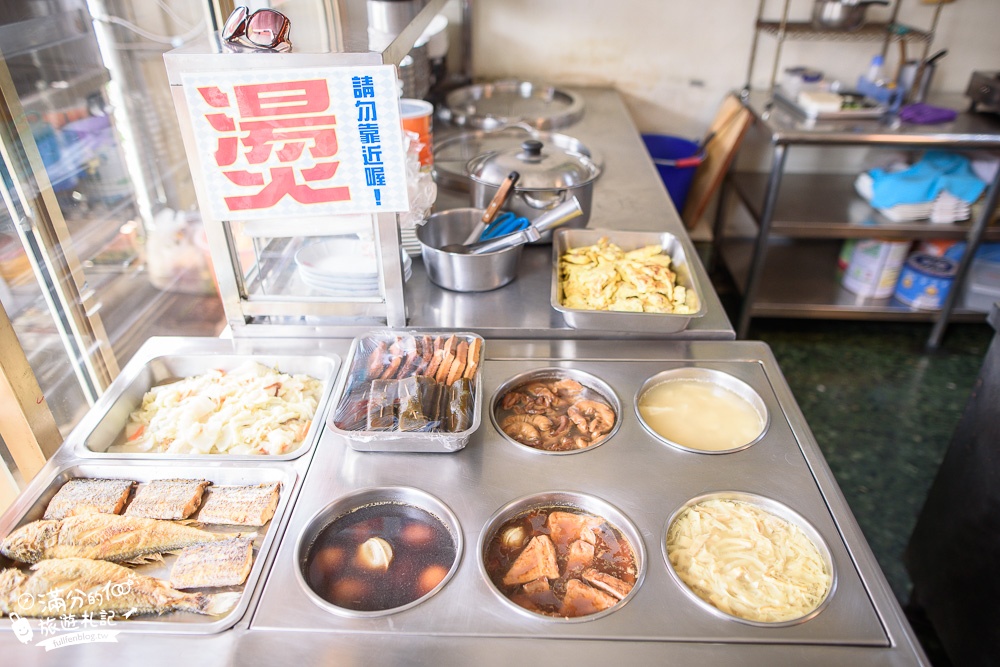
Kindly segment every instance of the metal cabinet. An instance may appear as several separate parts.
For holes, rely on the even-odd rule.
[[[65,435],[105,390],[122,366],[151,334],[217,335],[223,328],[222,311],[206,253],[199,249],[197,208],[165,81],[161,55],[173,41],[183,41],[208,30],[201,0],[174,1],[167,10],[119,0],[49,0],[38,2],[9,2],[0,7],[0,283],[0,301],[12,325],[5,330],[4,349],[22,349],[60,432]]]

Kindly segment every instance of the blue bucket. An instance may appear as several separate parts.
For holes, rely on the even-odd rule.
[[[679,213],[683,212],[689,190],[697,168],[705,158],[704,150],[700,153],[696,142],[673,136],[644,134],[642,138],[675,207]]]

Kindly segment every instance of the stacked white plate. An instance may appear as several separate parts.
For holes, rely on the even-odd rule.
[[[375,297],[380,296],[377,257],[374,242],[353,237],[335,237],[318,241],[304,247],[296,253],[295,258],[299,276],[306,285],[327,294],[344,297]],[[404,272],[404,280],[408,280],[412,274],[412,262],[406,250],[400,249]]]
[[[904,222],[928,219],[933,223],[949,223],[969,219],[971,205],[943,190],[934,200],[919,203],[907,204],[898,204],[891,207],[876,208],[882,215],[894,222]],[[862,172],[855,180],[855,189],[860,196],[870,203],[873,196],[873,180],[868,172]]]
[[[930,217],[931,223],[950,223],[967,219],[971,216],[970,205],[964,201],[952,195],[946,191],[942,191],[933,203]]]
[[[421,257],[421,245],[416,236],[415,226],[408,226],[404,227],[400,226],[401,247],[412,257]]]

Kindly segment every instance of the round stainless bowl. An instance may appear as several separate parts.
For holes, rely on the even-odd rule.
[[[727,373],[713,369],[694,367],[682,367],[658,373],[647,380],[639,389],[635,398],[635,412],[642,426],[654,437],[667,444],[684,451],[702,454],[725,454],[743,450],[760,441],[768,430],[770,416],[762,398],[752,387],[745,382]],[[747,402],[759,416],[761,429],[758,435],[750,441],[729,449],[721,450],[711,450],[694,448],[673,441],[656,432],[645,420],[639,410],[639,401],[648,390],[658,385],[675,380],[691,380],[714,384],[735,394]]]
[[[585,622],[602,618],[621,608],[634,597],[642,584],[646,568],[646,552],[639,531],[627,516],[614,506],[596,497],[569,491],[551,491],[522,497],[509,503],[494,514],[482,530],[478,544],[480,573],[489,587],[504,604],[519,613],[531,618],[563,623]],[[636,562],[636,581],[631,591],[618,603],[606,610],[589,615],[571,618],[551,616],[535,613],[513,602],[494,585],[486,569],[484,561],[487,547],[500,527],[510,520],[535,510],[548,508],[557,509],[579,510],[602,518],[621,532],[631,545]]]
[[[435,284],[449,290],[463,292],[476,292],[493,290],[501,287],[516,279],[519,261],[523,247],[520,245],[494,252],[475,255],[447,252],[439,249],[447,245],[464,243],[482,217],[484,209],[472,208],[458,208],[431,214],[425,223],[416,227],[416,236],[421,245],[421,254],[429,279]]]
[[[300,534],[294,550],[295,574],[299,584],[311,600],[320,607],[335,614],[346,617],[365,618],[379,617],[399,612],[411,608],[432,596],[444,587],[456,572],[461,561],[464,544],[460,525],[456,516],[442,501],[420,490],[407,487],[374,487],[360,490],[340,498],[320,510],[312,516]],[[431,590],[424,595],[404,605],[378,611],[359,611],[339,606],[325,599],[310,586],[304,571],[316,540],[325,529],[339,519],[359,509],[380,504],[395,504],[411,506],[424,510],[440,521],[452,538],[455,548],[455,558],[445,577]]]
[[[613,389],[604,381],[589,373],[569,368],[548,367],[530,371],[516,375],[505,382],[495,392],[491,405],[490,416],[494,427],[500,435],[515,445],[526,450],[538,453],[552,455],[568,455],[591,451],[609,441],[618,430],[621,424],[622,406]],[[603,440],[586,448],[563,451],[552,451],[524,444],[510,437],[502,430],[498,413],[502,399],[512,389],[535,380],[545,380],[555,378],[566,378],[574,380],[600,395],[615,413],[615,421],[612,428]]]
[[[749,493],[732,491],[709,493],[692,498],[674,512],[668,519],[661,535],[660,545],[666,568],[674,581],[692,600],[717,617],[759,627],[771,628],[793,626],[807,621],[818,615],[827,606],[835,591],[837,584],[837,573],[834,567],[829,547],[816,529],[799,514],[785,505],[767,497]],[[816,546],[830,575],[830,584],[825,596],[818,606],[803,616],[785,621],[770,622],[747,619],[724,612],[694,592],[680,577],[674,568],[670,560],[666,542],[667,535],[675,520],[688,508],[709,500],[732,500],[747,503],[787,521],[801,530]]]

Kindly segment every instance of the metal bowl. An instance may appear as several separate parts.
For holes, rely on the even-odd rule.
[[[743,450],[760,441],[767,432],[769,425],[769,412],[760,395],[747,383],[727,373],[712,369],[696,367],[682,367],[658,373],[647,380],[639,389],[635,398],[635,412],[645,430],[662,442],[684,451],[702,454],[725,454]],[[728,449],[720,450],[701,449],[673,441],[654,430],[645,420],[639,410],[639,401],[648,390],[661,384],[677,380],[691,380],[713,384],[735,394],[749,404],[760,418],[761,429],[758,435],[749,441]]]
[[[300,534],[294,549],[295,575],[298,582],[309,598],[320,607],[339,616],[358,618],[371,618],[384,616],[412,608],[440,591],[454,575],[460,565],[464,545],[461,528],[456,516],[443,502],[427,493],[411,487],[374,487],[360,490],[340,498],[322,509],[312,516]],[[339,606],[329,601],[315,591],[308,582],[305,571],[317,539],[326,528],[349,514],[363,508],[387,504],[405,505],[422,509],[439,521],[451,536],[455,547],[454,559],[445,577],[429,592],[403,605],[377,611],[360,611]]]
[[[508,284],[516,278],[523,245],[494,252],[475,255],[460,254],[439,250],[444,246],[455,243],[463,243],[480,221],[484,211],[478,208],[460,208],[433,213],[425,223],[416,227],[416,236],[421,245],[421,254],[429,279],[435,284],[446,289],[461,292],[477,292],[494,290]]]
[[[492,422],[498,433],[515,445],[528,451],[549,455],[570,455],[593,450],[609,441],[618,430],[621,424],[621,404],[613,389],[607,383],[593,375],[576,369],[550,367],[537,369],[516,375],[505,382],[495,392],[490,413]],[[501,427],[498,413],[502,410],[500,406],[503,398],[509,391],[527,383],[537,380],[562,379],[565,378],[575,380],[592,392],[599,394],[615,413],[614,425],[603,440],[586,448],[561,451],[553,451],[524,444],[506,434]]]
[[[692,498],[674,512],[667,521],[660,540],[662,554],[668,571],[671,577],[690,598],[696,601],[699,605],[719,618],[731,620],[754,626],[771,628],[793,626],[807,621],[818,615],[827,605],[835,592],[837,584],[837,574],[828,545],[817,530],[800,515],[785,505],[767,497],[743,492],[728,491],[705,494]],[[830,574],[830,584],[823,600],[811,611],[800,617],[783,621],[770,622],[747,619],[724,612],[700,596],[682,580],[670,561],[666,540],[670,528],[681,514],[689,508],[709,500],[731,500],[743,502],[783,519],[801,530],[805,535],[817,548],[827,570]]]
[[[482,576],[489,587],[506,606],[530,618],[562,623],[570,623],[590,621],[602,618],[620,609],[634,597],[642,584],[646,569],[646,552],[640,533],[630,519],[614,506],[596,497],[570,491],[552,491],[522,497],[511,502],[496,512],[482,530],[479,542],[479,568]],[[559,509],[578,510],[602,518],[619,531],[630,543],[636,563],[636,581],[631,591],[619,602],[606,610],[588,615],[570,618],[538,614],[516,604],[496,588],[489,576],[484,563],[486,549],[501,526],[510,520],[538,509]]]

